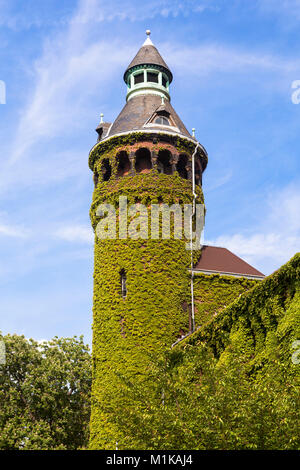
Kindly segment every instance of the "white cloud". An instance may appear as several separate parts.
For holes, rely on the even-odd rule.
[[[112,41],[98,35],[101,39],[95,42],[90,34],[93,23],[115,19],[120,17],[134,21],[160,14],[174,15],[183,10],[200,10],[213,7],[209,1],[183,3],[179,1],[164,0],[163,2],[155,0],[148,5],[127,1],[101,2],[97,0],[83,0],[78,3],[78,8],[66,28],[58,35],[51,38],[45,43],[42,56],[36,61],[30,69],[34,85],[27,104],[20,114],[20,119],[17,126],[16,137],[11,153],[11,162],[15,162],[29,152],[32,146],[40,141],[61,135],[70,135],[82,126],[82,122],[88,115],[87,104],[91,95],[97,94],[100,103],[105,101],[108,89],[111,89],[117,71],[126,66],[128,61],[135,54],[137,46],[126,42],[120,38]],[[300,70],[299,61],[289,61],[283,58],[257,52],[245,51],[233,47],[216,44],[195,45],[187,47],[166,43],[161,45],[161,49],[171,65],[177,69],[177,73],[192,73],[195,77],[217,72],[236,71],[247,73],[251,68],[283,73]]]
[[[27,236],[29,232],[28,231],[28,230],[23,227],[11,226],[13,225],[0,224],[0,236],[12,237],[19,238],[23,238]]]
[[[296,253],[300,251],[300,235],[291,236],[287,236],[280,233],[274,233],[258,233],[248,236],[240,234],[235,234],[232,236],[221,236],[210,242],[208,244],[216,246],[221,246],[225,247],[255,266],[262,266],[262,270],[269,274],[271,268],[271,270],[278,268],[282,264],[286,262]]]
[[[135,21],[143,21],[147,19],[151,19],[158,16],[167,17],[176,17],[181,14],[187,15],[189,12],[200,13],[208,9],[215,11],[219,10],[215,6],[211,4],[211,0],[189,0],[188,2],[180,0],[152,0],[149,2],[142,2],[130,0],[116,0],[109,2],[94,0],[80,0],[79,4],[78,13],[71,22],[78,22],[82,23],[95,22],[111,21],[115,19]]]
[[[214,43],[209,44],[197,45],[192,47],[180,47],[176,44],[167,44],[163,47],[167,52],[168,62],[185,74],[188,72],[199,75],[206,75],[211,73],[220,71],[225,72],[241,72],[245,74],[249,74],[249,69],[281,73],[287,73],[300,71],[300,64],[298,59],[293,60],[289,60],[282,57],[264,53],[259,50],[243,50],[238,48]]]
[[[41,149],[35,152],[25,152],[22,157],[17,161],[3,161],[1,165],[0,176],[0,194],[16,194],[16,188],[20,189],[44,186],[63,181],[69,178],[81,175],[81,180],[87,167],[86,160],[83,160],[83,152],[79,150],[60,151],[50,152],[46,145],[41,154]],[[87,177],[91,175],[86,172]]]
[[[218,0],[212,4],[211,0],[151,0],[146,3],[142,3],[137,0],[112,0],[108,2],[103,0],[79,0],[77,6],[74,16],[69,20],[67,14],[69,10],[68,5],[63,5],[67,2],[55,2],[55,11],[50,10],[53,6],[53,1],[51,0],[41,2],[37,5],[36,0],[26,0],[26,3],[20,7],[19,0],[0,0],[0,24],[13,30],[17,30],[28,29],[32,27],[39,28],[46,25],[64,24],[71,23],[96,23],[117,20],[142,21],[160,16],[165,17],[176,17],[181,14],[185,16],[190,13],[201,13],[206,10],[219,11]],[[76,7],[75,0],[73,5]],[[48,10],[51,11],[50,16]]]
[[[83,243],[92,244],[94,241],[94,237],[92,228],[80,225],[71,225],[58,229],[54,234],[54,236],[65,241],[74,243]]]
[[[36,80],[35,88],[27,107],[22,113],[17,130],[17,135],[10,161],[14,162],[26,154],[32,146],[43,139],[56,137],[62,134],[67,135],[79,128],[87,113],[86,103],[88,103],[91,93],[97,93],[100,102],[105,101],[106,87],[112,85],[112,79],[124,62],[124,58],[131,58],[135,46],[125,45],[118,42],[109,42],[103,41],[95,43],[86,42],[83,46],[79,30],[83,27],[75,23],[71,27],[65,39],[60,38],[47,44],[42,58],[36,62],[34,69]],[[166,44],[164,48],[169,61],[178,71],[191,72],[194,76],[205,75],[220,71],[241,71],[246,74],[249,68],[285,73],[300,70],[299,63],[268,55],[239,51],[233,48],[213,44],[200,46],[193,48],[184,48]]]
[[[124,56],[130,57],[130,53],[118,44],[104,41],[83,46],[74,30],[76,26],[73,26],[64,40],[60,38],[47,44],[42,58],[36,62],[34,69],[36,82],[35,89],[28,105],[21,116],[17,131],[17,136],[12,155],[12,161],[16,161],[21,157],[35,144],[41,139],[56,137],[62,134],[68,135],[80,128],[81,120],[85,118],[87,111],[86,106],[90,94],[97,91],[100,103],[105,94],[105,85],[114,75],[116,70],[124,60]]]
[[[220,236],[212,240],[205,242],[210,245],[226,247],[265,273],[269,274],[286,262],[296,253],[300,251],[300,219],[299,215],[300,201],[300,190],[298,185],[291,185],[281,190],[270,193],[262,213],[262,219],[260,224],[256,231],[248,234],[240,233],[229,235]]]

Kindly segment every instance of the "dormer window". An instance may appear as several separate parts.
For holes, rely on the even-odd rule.
[[[169,127],[173,130],[179,131],[178,127],[174,121],[172,116],[168,110],[167,111],[168,106],[164,103],[164,99],[162,99],[162,103],[161,104],[149,119],[145,122],[144,127],[151,127],[151,126],[155,128],[156,126]]]
[[[169,119],[164,116],[159,116],[155,119],[154,123],[157,124],[168,126],[170,125],[170,123]]]

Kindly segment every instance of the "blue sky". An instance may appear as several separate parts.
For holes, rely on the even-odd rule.
[[[196,137],[208,151],[209,163],[203,178],[207,210],[205,242],[227,247],[268,275],[285,262],[300,248],[300,196],[299,151],[300,106],[292,103],[292,82],[300,79],[300,0],[185,0],[150,0],[144,4],[136,0],[42,0],[0,0],[0,78],[6,85],[6,104],[0,104],[0,309],[1,315],[0,330],[38,339],[84,334],[86,341],[91,340],[92,303],[93,243],[89,220],[89,208],[93,191],[92,176],[87,164],[88,152],[97,140],[95,130],[102,111],[107,121],[114,120],[124,104],[126,89],[122,80],[123,72],[145,39],[145,29],[152,29],[151,37],[174,74],[171,90],[172,104],[188,128],[196,127]]]

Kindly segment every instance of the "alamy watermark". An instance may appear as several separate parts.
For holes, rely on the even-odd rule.
[[[292,363],[296,365],[300,364],[300,340],[297,340],[293,342],[291,347],[294,351],[295,348],[295,350],[292,355]]]
[[[2,80],[0,80],[0,104],[6,104],[6,85],[4,81]]]
[[[120,196],[117,210],[114,205],[105,203],[98,206],[96,212],[96,216],[100,218],[96,228],[96,232],[98,239],[130,239],[134,240],[141,239],[164,240],[172,238],[186,240],[186,250],[195,250],[200,248],[203,243],[204,211],[204,204],[174,204],[170,205],[166,204],[152,204],[148,207],[140,203],[128,205],[127,196]]]
[[[6,349],[5,342],[1,340],[0,341],[0,365],[2,365],[6,364]]]
[[[296,91],[293,91],[291,96],[291,100],[293,104],[299,104],[300,102],[300,80],[294,80],[292,83],[291,88],[295,90]]]

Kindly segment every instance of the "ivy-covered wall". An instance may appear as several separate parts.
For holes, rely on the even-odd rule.
[[[112,158],[112,163],[114,163],[114,158],[120,150],[126,150],[131,151],[134,146],[140,146],[143,144],[147,143],[157,149],[166,143],[168,143],[180,153],[186,152],[189,156],[192,154],[195,148],[195,143],[179,136],[159,133],[159,134],[136,132],[132,132],[125,135],[116,136],[102,142],[101,141],[93,147],[89,155],[89,165],[92,171],[94,171],[94,166],[105,153],[106,157]],[[200,147],[197,152],[201,161],[202,170],[204,171],[207,165],[208,158],[206,152],[203,147]]]
[[[225,276],[217,274],[208,275],[200,273],[196,273],[194,277],[195,314],[195,322],[198,327],[205,324],[218,314],[226,307],[243,293],[250,289],[251,289],[261,281],[248,279],[241,277]]]
[[[208,344],[221,364],[229,365],[235,356],[242,357],[249,368],[249,372],[254,372],[259,370],[272,359],[276,358],[287,367],[292,367],[293,342],[300,340],[300,253],[298,253],[286,264],[273,274],[257,284],[254,288],[243,294],[220,313],[201,329],[179,344],[179,348],[187,348],[196,347],[202,343]],[[300,379],[299,364],[294,370]]]
[[[124,403],[124,398],[116,385],[118,375],[133,382],[142,379],[152,358],[170,347],[178,338],[189,332],[191,326],[190,309],[190,253],[186,248],[186,239],[150,239],[150,229],[148,239],[95,239],[93,329],[93,375],[90,449],[116,449],[116,442],[122,442],[122,435],[111,418]],[[221,361],[230,361],[231,354],[236,345],[252,359],[258,357],[257,353],[265,350],[266,344],[275,339],[273,333],[282,312],[282,304],[295,296],[295,261],[291,269],[283,270],[262,282],[227,276],[196,274],[194,280],[196,326],[201,328],[177,346],[181,348],[195,347],[202,342],[207,342]],[[181,177],[176,171],[169,175],[159,173],[155,166],[146,173],[136,173],[133,166],[128,174],[118,178],[117,157],[121,150],[131,155],[140,147],[149,149],[152,155],[166,149],[174,156],[183,152],[190,156],[195,146],[181,139],[170,141],[153,141],[153,136],[137,134],[123,137],[117,137],[98,144],[90,154],[90,166],[96,174],[101,176],[102,160],[110,161],[111,177],[106,181],[99,177],[94,191],[90,214],[92,225],[95,231],[99,220],[96,214],[97,207],[103,203],[115,206],[117,218],[117,234],[119,226],[119,196],[127,196],[128,204],[143,203],[149,212],[152,204],[191,204],[193,199],[191,181]],[[120,274],[123,269],[126,273],[127,295],[123,298],[121,290]],[[197,186],[197,202],[204,203],[201,186]],[[206,156],[200,152],[202,170],[206,165]],[[194,253],[194,261],[199,260],[200,250]],[[113,402],[109,402],[108,396],[114,396]]]
[[[119,375],[132,381],[139,381],[147,372],[148,364],[159,352],[169,348],[176,339],[190,330],[190,253],[186,248],[186,240],[170,238],[166,240],[130,239],[99,240],[95,235],[93,330],[93,375],[90,449],[116,449],[116,442],[122,442],[122,435],[112,422],[111,418],[125,402],[116,385],[116,379]],[[299,277],[300,255],[296,255],[287,265],[263,281],[257,281],[214,275],[195,275],[196,325],[201,327],[187,339],[178,344],[176,348],[197,348],[199,344],[205,342],[210,347],[221,364],[230,364],[235,354],[243,357],[251,372],[257,370],[277,351],[283,361],[291,361],[291,343],[300,339],[299,299],[300,295]],[[154,153],[167,148],[174,154],[184,152],[190,156],[195,145],[178,138],[161,142],[153,140],[153,135],[132,134],[128,136],[117,137],[96,145],[90,154],[89,164],[95,173],[100,174],[103,160],[108,159],[112,171],[108,182],[99,178],[94,192],[90,215],[94,230],[99,220],[95,214],[100,203],[110,203],[116,208],[118,233],[119,196],[127,196],[128,204],[143,203],[150,212],[152,203],[183,204],[192,203],[192,192],[191,181],[180,177],[176,171],[171,175],[160,174],[155,167],[145,174],[133,172],[118,179],[116,157],[121,150],[129,153],[142,146]],[[121,294],[120,270],[126,271],[127,289],[126,299]],[[201,150],[199,156],[203,170],[206,165],[206,156]],[[198,202],[204,203],[201,186],[197,186]],[[195,261],[199,258],[201,252],[195,252]],[[107,396],[114,396],[114,400],[110,403]]]
[[[119,392],[115,386],[117,374],[136,380],[147,372],[147,365],[152,355],[170,346],[178,338],[189,331],[190,323],[190,275],[188,270],[190,265],[190,253],[186,248],[186,239],[168,239],[131,239],[99,240],[96,235],[95,241],[93,318],[93,375],[90,449],[115,449],[117,441],[122,441],[122,437],[110,421],[110,415],[119,411],[107,402],[107,395],[113,391],[116,396]],[[151,203],[183,204],[192,202],[192,191],[191,182],[182,178],[176,173],[172,175],[159,174],[154,167],[149,173],[129,175],[117,178],[115,158],[118,152],[124,149],[124,141],[118,140],[119,147],[108,146],[103,149],[97,147],[89,157],[95,171],[104,159],[109,159],[112,167],[112,175],[108,181],[99,180],[94,192],[90,215],[92,224],[95,230],[98,220],[96,210],[100,203],[113,203],[117,213],[117,233],[118,231],[118,208],[119,196],[127,196],[129,205],[138,202],[145,204],[149,212]],[[127,295],[124,299],[121,293],[120,270],[125,270],[127,283]],[[198,201],[204,203],[201,186],[197,187]],[[118,405],[123,406],[121,396]],[[199,259],[200,251],[194,256]]]

